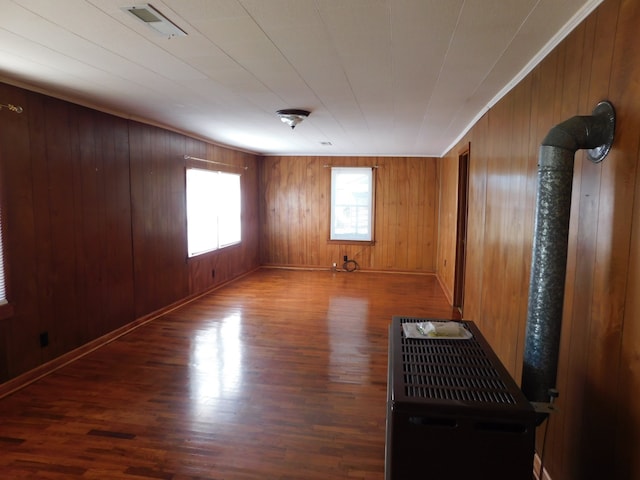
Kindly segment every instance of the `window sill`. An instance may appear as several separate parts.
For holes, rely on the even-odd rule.
[[[215,249],[197,253],[191,256],[187,256],[187,262],[197,260],[211,256],[218,255],[230,249],[236,248],[242,245],[242,241],[238,241],[238,242],[223,246]]]
[[[368,245],[372,246],[376,244],[374,240],[330,240],[332,239],[328,240],[328,244],[343,245]]]

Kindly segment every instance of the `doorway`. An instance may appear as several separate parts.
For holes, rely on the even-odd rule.
[[[465,265],[466,253],[468,214],[469,165],[470,157],[470,144],[465,151],[459,154],[458,187],[457,229],[456,242],[456,250],[454,280],[454,285],[453,306],[463,313],[464,299]]]

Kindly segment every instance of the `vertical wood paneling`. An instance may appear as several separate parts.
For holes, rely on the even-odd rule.
[[[188,279],[186,267],[186,228],[184,182],[184,137],[153,127],[132,122],[130,129],[131,192],[134,260],[134,272],[136,301],[135,316],[140,317],[188,296]]]
[[[261,258],[263,264],[330,268],[334,261],[341,267],[344,254],[357,261],[361,269],[406,271],[428,273],[435,272],[437,241],[438,191],[436,159],[431,158],[403,158],[333,157],[329,159],[318,157],[265,157],[260,161],[261,245]],[[324,168],[325,164],[340,166],[379,166],[376,171],[375,245],[329,242],[330,168]]]
[[[606,392],[615,404],[616,428],[614,446],[615,478],[640,478],[640,458],[637,454],[637,447],[640,443],[640,408],[637,403],[640,396],[640,301],[640,172],[637,165],[640,158],[640,63],[637,59],[637,28],[640,21],[640,4],[635,0],[622,1],[618,17],[617,32],[612,61],[612,70],[618,73],[612,78],[610,89],[616,96],[617,113],[619,117],[616,137],[615,160],[616,170],[620,170],[622,196],[613,199],[611,218],[615,228],[621,226],[624,233],[632,226],[628,257],[620,245],[615,245],[614,272],[623,268],[622,262],[628,262],[628,274],[626,291],[620,292],[622,278],[618,276],[611,287],[617,289],[612,299],[624,302],[624,312],[617,308],[610,313],[619,317],[613,319],[615,327],[621,327],[621,352],[619,364],[619,383],[613,392]],[[617,213],[622,201],[633,202],[633,217],[626,225],[619,225],[627,219]],[[605,332],[607,344],[618,335]],[[636,194],[632,199],[628,197],[630,191]],[[604,309],[600,312],[606,316],[608,312]],[[631,172],[635,166],[635,176]],[[631,57],[636,61],[630,62]]]
[[[383,252],[383,262],[382,267],[385,269],[392,269],[395,263],[395,249],[398,236],[398,209],[399,195],[385,195],[385,192],[400,192],[402,189],[400,181],[399,168],[391,168],[386,162],[384,166],[384,171],[378,174],[382,181],[376,201],[376,205],[381,212],[386,212],[385,221],[383,224],[378,226],[377,235],[385,238],[377,238],[378,244]]]
[[[508,249],[512,241],[512,232],[508,231],[505,222],[508,210],[514,207],[509,201],[509,187],[512,180],[509,174],[510,150],[510,137],[508,133],[492,142],[487,161],[487,169],[492,173],[487,177],[484,240],[485,250],[482,277],[483,330],[492,341],[502,361],[507,367],[512,366],[510,348],[504,343],[505,323],[510,321],[506,313],[509,309],[509,300],[506,292],[508,287],[506,270],[507,266]],[[496,132],[510,132],[513,103],[512,98],[502,102],[489,112],[489,126],[492,139]]]
[[[470,206],[464,318],[476,320],[518,381],[521,371],[523,331],[526,310],[533,213],[535,209],[536,162],[540,141],[554,125],[575,115],[589,115],[599,100],[610,99],[618,112],[615,146],[603,163],[596,165],[587,160],[583,151],[576,154],[568,256],[565,305],[558,376],[559,410],[551,416],[544,463],[553,479],[613,478],[628,479],[640,476],[637,447],[640,437],[640,406],[636,400],[640,392],[640,329],[636,328],[638,313],[638,203],[640,90],[638,82],[640,66],[634,29],[640,24],[640,9],[636,1],[607,0],[551,53],[525,80],[488,112],[458,145],[471,141]],[[537,448],[542,448],[542,435],[538,436]],[[454,149],[442,162],[456,155]],[[443,210],[452,204],[443,202]]]
[[[463,314],[465,318],[472,319],[477,322],[480,328],[484,327],[482,311],[482,281],[485,246],[485,234],[486,196],[487,182],[487,153],[489,140],[489,124],[488,115],[484,115],[474,127],[471,143],[472,152],[470,157],[469,174],[469,204],[467,242],[467,256],[465,278],[465,296]]]
[[[514,271],[519,278],[528,278],[531,260],[531,251],[534,225],[534,211],[525,207],[535,200],[535,184],[532,180],[536,174],[536,163],[530,160],[536,156],[529,155],[531,142],[530,140],[531,124],[530,107],[532,99],[532,84],[531,77],[527,77],[514,91],[515,100],[514,109],[513,130],[511,136],[513,143],[512,147],[513,179],[511,193],[512,197],[511,202],[514,207],[509,214],[508,222],[514,226],[515,236],[509,256],[509,265],[506,272]],[[509,293],[509,305],[508,318],[518,320],[509,322],[512,326],[512,333],[517,339],[513,348],[510,361],[514,362],[512,369],[515,378],[521,378],[522,366],[520,359],[523,355],[526,325],[527,305],[520,299],[528,297],[528,282],[523,282],[510,282]]]
[[[440,169],[439,184],[439,201],[440,205],[438,250],[437,271],[440,282],[449,301],[453,303],[457,232],[458,186],[458,175],[459,171],[458,150],[455,149],[439,162]]]
[[[592,298],[592,319],[587,348],[589,356],[586,384],[584,389],[585,407],[583,419],[592,422],[589,435],[583,438],[583,446],[579,454],[595,458],[588,469],[582,469],[582,475],[608,476],[615,454],[615,442],[602,440],[615,438],[616,392],[619,380],[619,368],[621,333],[624,311],[623,307],[627,278],[631,207],[633,200],[633,184],[627,180],[635,178],[636,162],[631,163],[616,149],[601,166],[598,211],[596,227],[594,276]],[[609,29],[607,34],[599,34],[594,51],[593,75],[590,87],[589,98],[593,104],[605,97],[624,108],[624,102],[619,102],[616,94],[611,98],[612,53],[617,33],[617,23],[619,15],[617,2],[611,2],[598,12],[598,31],[606,25]],[[621,126],[626,122],[624,116],[619,119]]]
[[[93,318],[92,327],[100,330],[103,322],[102,309],[103,302],[101,286],[103,275],[100,254],[104,251],[105,231],[100,227],[104,220],[104,213],[102,206],[101,183],[104,182],[101,162],[97,152],[96,128],[93,114],[83,110],[70,123],[69,127],[72,138],[72,149],[71,158],[77,158],[76,167],[73,172],[74,180],[74,204],[78,206],[77,220],[74,229],[74,243],[77,249],[77,265],[75,274],[86,280],[78,283],[78,296],[87,300],[78,305],[78,315],[80,319]],[[81,346],[84,338],[88,338],[88,330],[89,326],[88,322],[76,329]]]
[[[26,239],[33,243],[36,262],[33,266],[37,282],[37,289],[35,293],[37,299],[35,317],[24,318],[25,322],[31,326],[28,337],[19,338],[19,334],[14,337],[21,342],[16,345],[19,349],[23,349],[30,354],[23,356],[16,351],[12,358],[28,361],[33,366],[47,360],[49,352],[45,350],[36,350],[36,339],[40,332],[47,331],[54,322],[54,310],[50,260],[53,254],[53,238],[51,234],[53,217],[50,210],[49,193],[49,173],[47,165],[47,157],[48,149],[45,137],[47,118],[47,98],[39,97],[29,97],[28,107],[33,108],[26,131],[19,132],[22,136],[26,136],[30,145],[28,149],[16,152],[17,157],[23,157],[26,153],[33,182],[28,188],[32,191],[33,203],[29,206],[33,209],[34,219],[33,231],[23,233],[26,237],[10,237],[21,244],[11,250],[9,262],[17,268],[21,268],[23,257],[27,256],[27,252],[22,252],[23,245],[20,241]],[[16,315],[11,322],[15,324],[20,316],[19,312],[23,306],[29,305],[33,298],[25,297],[22,304],[16,305]],[[7,201],[8,212],[13,209],[11,195]],[[18,289],[20,285],[9,278],[13,289]],[[16,216],[16,222],[20,221]]]
[[[87,301],[86,318],[92,319],[88,324],[88,338],[95,338],[127,323],[133,316],[133,268],[131,260],[131,215],[130,188],[128,144],[128,130],[126,122],[107,116],[97,117],[87,110],[77,119],[80,147],[87,152],[80,157],[82,161],[82,236],[77,241],[84,254],[78,273],[79,278],[85,279],[83,283],[93,297]],[[83,147],[88,144],[94,144],[92,148]]]
[[[594,267],[594,290],[592,300],[593,317],[588,348],[589,354],[588,375],[585,393],[589,401],[586,405],[584,418],[596,418],[592,430],[592,437],[587,438],[582,453],[589,455],[602,455],[588,474],[607,475],[612,461],[616,456],[616,442],[600,440],[614,438],[619,427],[616,423],[620,377],[622,332],[625,322],[635,322],[638,318],[625,315],[624,306],[627,289],[631,227],[630,216],[636,188],[638,115],[640,105],[637,84],[638,64],[635,68],[636,76],[627,76],[628,45],[637,45],[637,36],[630,30],[629,18],[634,19],[636,27],[640,21],[640,9],[628,2],[610,2],[599,14],[598,23],[613,30],[606,36],[599,35],[594,56],[594,72],[603,69],[616,75],[598,75],[599,82],[591,82],[590,99],[609,97],[618,108],[618,128],[616,141],[618,146],[602,166],[599,195],[600,199],[597,222],[596,261]]]
[[[115,144],[128,140],[126,122],[70,104],[3,85],[3,95],[22,100],[24,114],[10,119],[11,125],[0,133],[0,142],[5,153],[2,161],[7,247],[6,259],[9,275],[9,298],[15,313],[4,330],[7,337],[5,379],[44,363],[132,320],[133,293],[132,284],[128,154]],[[49,346],[39,347],[39,333],[48,332]]]
[[[256,157],[215,146],[171,132],[118,118],[0,83],[0,95],[25,108],[22,114],[0,115],[0,159],[9,300],[14,310],[13,316],[0,321],[0,355],[0,381],[8,380],[129,323],[140,317],[254,269],[259,265],[258,196]],[[243,241],[241,245],[226,249],[202,261],[186,262],[184,154],[214,159],[250,167],[243,179]],[[49,346],[39,347],[39,334],[49,333]]]
[[[50,276],[49,284],[52,292],[53,322],[57,324],[63,321],[68,329],[67,335],[57,328],[50,331],[51,343],[50,352],[56,356],[81,344],[79,339],[86,334],[85,326],[80,323],[77,308],[80,304],[79,285],[75,280],[78,258],[76,248],[76,229],[79,219],[76,193],[77,185],[77,157],[72,153],[70,125],[71,119],[70,105],[49,99],[46,103],[47,114],[45,126],[45,140],[47,147],[46,164],[45,168],[48,174],[47,185],[47,200],[50,206],[50,216],[51,256],[48,260]]]
[[[36,202],[34,187],[38,185],[38,180],[43,177],[41,170],[32,169],[32,157],[41,158],[38,148],[43,142],[36,143],[32,133],[43,131],[43,115],[38,115],[37,120],[23,114],[15,117],[0,114],[0,139],[2,178],[3,223],[5,271],[8,277],[7,290],[8,298],[14,306],[14,317],[2,321],[3,343],[5,348],[0,352],[1,380],[7,378],[17,371],[26,371],[42,362],[41,352],[27,346],[37,338],[40,330],[39,309],[43,304],[44,291],[38,288],[42,277],[37,267],[43,250],[47,248],[47,237],[41,237],[41,242],[36,242],[36,227],[39,217],[34,207]],[[11,98],[12,102],[32,111],[42,112],[42,97],[31,97],[24,91],[0,84],[1,98]]]
[[[571,475],[578,475],[580,452],[580,442],[571,441],[572,438],[580,438],[585,406],[583,399],[587,373],[589,328],[592,317],[591,303],[585,300],[585,293],[593,290],[593,267],[595,259],[595,245],[593,241],[597,234],[597,226],[594,221],[598,214],[598,195],[601,167],[588,161],[579,152],[574,177],[580,181],[573,181],[578,193],[573,195],[572,224],[570,243],[570,252],[574,247],[576,257],[575,270],[568,272],[567,279],[567,293],[572,293],[572,297],[565,299],[567,324],[563,326],[563,332],[570,342],[570,355],[566,357],[566,364],[561,364],[559,371],[559,382],[565,375],[567,379],[564,385],[562,403],[576,404],[572,415],[566,418],[561,414],[554,419],[554,424],[563,429],[562,436],[570,443],[566,453],[567,458],[566,465],[574,470],[567,472]]]
[[[422,245],[421,231],[424,227],[424,218],[410,218],[410,214],[409,205],[414,205],[420,208],[424,205],[423,195],[424,191],[420,188],[424,183],[423,170],[418,168],[414,163],[409,163],[407,170],[407,199],[403,209],[404,215],[404,222],[406,223],[407,237],[404,246],[406,256],[405,261],[406,265],[420,265],[422,257],[417,250],[410,248],[410,245]]]

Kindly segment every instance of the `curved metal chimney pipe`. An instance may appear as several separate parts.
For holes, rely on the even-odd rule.
[[[595,163],[601,162],[611,150],[615,128],[615,112],[610,102],[600,102],[589,116],[576,116],[552,128],[542,142],[539,153],[537,196],[527,318],[524,358],[521,388],[528,400],[534,402],[548,402],[549,390],[555,387],[560,339],[566,270],[569,223],[575,151],[588,148],[588,158]]]

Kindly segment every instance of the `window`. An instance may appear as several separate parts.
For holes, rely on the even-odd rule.
[[[332,167],[331,172],[331,225],[330,240],[359,241],[373,241],[373,169],[369,167]]]
[[[2,212],[0,209],[0,306],[7,304],[6,289],[5,281],[4,264],[3,250],[2,237],[3,237],[2,232]]]
[[[186,171],[186,196],[188,251],[190,257],[235,244],[241,242],[241,200],[240,175],[189,167]]]
[[[2,216],[2,210],[0,207],[0,320],[2,320],[11,317],[13,314],[13,309],[12,305],[8,303],[6,285],[6,283],[3,245],[2,225],[3,221]]]

